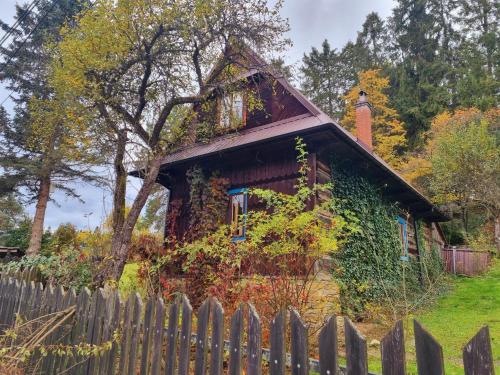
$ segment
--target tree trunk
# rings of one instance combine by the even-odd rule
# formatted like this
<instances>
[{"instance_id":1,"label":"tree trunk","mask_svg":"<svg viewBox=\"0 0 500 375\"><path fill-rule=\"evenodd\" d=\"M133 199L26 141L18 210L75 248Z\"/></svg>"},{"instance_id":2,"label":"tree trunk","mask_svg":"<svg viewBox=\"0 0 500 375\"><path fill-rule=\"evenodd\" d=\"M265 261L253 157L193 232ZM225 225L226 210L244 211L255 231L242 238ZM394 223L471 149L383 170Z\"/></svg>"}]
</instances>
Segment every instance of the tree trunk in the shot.
<instances>
[{"instance_id":1,"label":"tree trunk","mask_svg":"<svg viewBox=\"0 0 500 375\"><path fill-rule=\"evenodd\" d=\"M500 217L496 216L494 222L494 240L497 250L497 254L500 258Z\"/></svg>"},{"instance_id":2,"label":"tree trunk","mask_svg":"<svg viewBox=\"0 0 500 375\"><path fill-rule=\"evenodd\" d=\"M162 158L161 156L156 156L148 163L147 171L142 185L124 222L120 230L114 233L111 246L111 261L104 271L103 276L99 282L103 283L107 280L112 279L118 281L121 276L127 259L133 231L135 225L155 183L158 176Z\"/></svg>"},{"instance_id":3,"label":"tree trunk","mask_svg":"<svg viewBox=\"0 0 500 375\"><path fill-rule=\"evenodd\" d=\"M50 188L51 182L50 173L46 173L40 180L40 184L37 201L35 213L32 226L30 241L29 246L26 253L29 257L37 254L40 252L43 234L44 226L44 219L47 205L50 195Z\"/></svg>"},{"instance_id":4,"label":"tree trunk","mask_svg":"<svg viewBox=\"0 0 500 375\"><path fill-rule=\"evenodd\" d=\"M120 130L117 135L117 147L114 161L115 181L115 186L113 194L113 203L112 224L113 234L118 233L123 226L125 218L125 198L126 192L127 174L123 162L124 162L126 142L127 140L127 135L125 130Z\"/></svg>"}]
</instances>

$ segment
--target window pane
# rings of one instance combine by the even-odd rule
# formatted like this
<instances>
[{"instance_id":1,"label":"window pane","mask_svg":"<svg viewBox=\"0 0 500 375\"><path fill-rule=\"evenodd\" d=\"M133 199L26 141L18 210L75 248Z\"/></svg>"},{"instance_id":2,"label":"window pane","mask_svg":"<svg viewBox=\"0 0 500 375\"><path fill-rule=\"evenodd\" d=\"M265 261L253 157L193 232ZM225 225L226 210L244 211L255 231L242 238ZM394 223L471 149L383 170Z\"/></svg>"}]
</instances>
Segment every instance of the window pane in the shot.
<instances>
[{"instance_id":1,"label":"window pane","mask_svg":"<svg viewBox=\"0 0 500 375\"><path fill-rule=\"evenodd\" d=\"M224 95L222 99L221 106L221 121L220 125L224 127L230 127L231 123L231 97L227 95Z\"/></svg>"},{"instance_id":2,"label":"window pane","mask_svg":"<svg viewBox=\"0 0 500 375\"><path fill-rule=\"evenodd\" d=\"M241 124L243 120L244 108L243 93L231 93L223 96L221 102L221 110L220 125L225 128L242 125Z\"/></svg>"},{"instance_id":3,"label":"window pane","mask_svg":"<svg viewBox=\"0 0 500 375\"><path fill-rule=\"evenodd\" d=\"M244 234L244 225L245 203L245 197L244 193L240 193L231 196L231 224L233 232L233 236L238 237L242 237Z\"/></svg>"},{"instance_id":4,"label":"window pane","mask_svg":"<svg viewBox=\"0 0 500 375\"><path fill-rule=\"evenodd\" d=\"M241 93L236 93L234 94L233 95L233 119L237 122L238 126L241 122L243 118L243 97Z\"/></svg>"}]
</instances>

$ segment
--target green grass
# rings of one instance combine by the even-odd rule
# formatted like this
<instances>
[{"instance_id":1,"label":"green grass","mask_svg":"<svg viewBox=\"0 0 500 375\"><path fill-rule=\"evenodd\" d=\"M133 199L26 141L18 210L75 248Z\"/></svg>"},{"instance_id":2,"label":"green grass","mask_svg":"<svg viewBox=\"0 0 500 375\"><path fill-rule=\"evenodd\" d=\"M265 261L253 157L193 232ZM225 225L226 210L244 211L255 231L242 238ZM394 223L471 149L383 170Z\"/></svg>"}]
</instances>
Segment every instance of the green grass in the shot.
<instances>
[{"instance_id":1,"label":"green grass","mask_svg":"<svg viewBox=\"0 0 500 375\"><path fill-rule=\"evenodd\" d=\"M454 277L452 283L452 290L446 295L442 297L432 306L427 310L417 313L405 322L407 359L408 359L408 374L416 374L415 349L413 338L413 318L417 319L438 341L442 345L445 364L446 375L463 374L462 359L462 348L477 332L484 325L489 325L495 368L500 368L500 260L495 260L490 270L485 275L474 277ZM381 373L379 365L369 369ZM379 361L375 359L371 362L376 366Z\"/></svg>"},{"instance_id":2,"label":"green grass","mask_svg":"<svg viewBox=\"0 0 500 375\"><path fill-rule=\"evenodd\" d=\"M123 298L127 298L131 292L136 292L142 293L139 287L138 278L138 272L140 267L139 263L127 263L124 268L122 275L119 281L118 287L120 294Z\"/></svg>"}]
</instances>

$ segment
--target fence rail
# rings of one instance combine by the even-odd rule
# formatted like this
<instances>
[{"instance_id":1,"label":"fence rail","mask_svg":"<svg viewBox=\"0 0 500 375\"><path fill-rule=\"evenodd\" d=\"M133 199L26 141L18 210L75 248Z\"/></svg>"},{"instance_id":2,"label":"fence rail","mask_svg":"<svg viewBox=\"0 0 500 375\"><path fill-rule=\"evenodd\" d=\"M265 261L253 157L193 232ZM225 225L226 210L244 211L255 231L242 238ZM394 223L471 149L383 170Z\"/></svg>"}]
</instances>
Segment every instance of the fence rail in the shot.
<instances>
[{"instance_id":1,"label":"fence rail","mask_svg":"<svg viewBox=\"0 0 500 375\"><path fill-rule=\"evenodd\" d=\"M2 275L0 282L0 327L3 332L21 322L31 321L37 323L37 329L29 339L41 338L45 349L70 348L70 354L58 355L58 350L36 350L28 362L28 373L90 375L99 374L184 375L191 374L200 375L241 374L244 369L248 375L262 375L264 366L270 375L282 375L290 372L294 375L304 375L312 371L325 375L345 374L350 375L368 375L368 356L366 340L348 318L344 318L344 329L346 348L346 368L339 366L337 318L330 316L318 335L319 361L311 360L309 356L308 330L297 311L280 312L270 324L270 347L268 351L262 349L262 322L253 306L242 306L231 316L228 345L225 345L224 310L215 298L206 299L198 310L195 335L192 331L193 310L186 296L181 296L168 306L158 297L144 303L138 294L132 294L126 301L122 301L117 291L97 290L92 294L85 288L78 296L73 289L66 291L62 287L45 286L30 279L33 273L28 271L18 275ZM483 327L466 345L463 351L465 375L493 375L494 369L488 327ZM414 324L416 355L419 375L444 374L442 347L416 320ZM400 320L381 341L382 375L405 375L406 369L403 325ZM83 343L93 350L100 355L92 355L80 349ZM21 343L14 337L9 343L13 348Z\"/></svg>"},{"instance_id":2,"label":"fence rail","mask_svg":"<svg viewBox=\"0 0 500 375\"><path fill-rule=\"evenodd\" d=\"M491 253L477 251L467 247L458 247L454 246L452 247L446 247L442 249L442 256L444 267L447 272L455 274L472 276L486 271L488 268L492 258Z\"/></svg>"}]
</instances>

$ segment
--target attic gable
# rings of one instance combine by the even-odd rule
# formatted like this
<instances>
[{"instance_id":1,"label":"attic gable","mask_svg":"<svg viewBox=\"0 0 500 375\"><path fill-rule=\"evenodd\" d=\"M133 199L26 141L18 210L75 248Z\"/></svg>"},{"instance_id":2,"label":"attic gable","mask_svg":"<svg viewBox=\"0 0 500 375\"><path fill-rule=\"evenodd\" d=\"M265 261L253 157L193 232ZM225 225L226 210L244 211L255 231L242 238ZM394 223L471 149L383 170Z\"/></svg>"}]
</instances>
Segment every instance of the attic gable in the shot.
<instances>
[{"instance_id":1,"label":"attic gable","mask_svg":"<svg viewBox=\"0 0 500 375\"><path fill-rule=\"evenodd\" d=\"M297 91L287 83L285 79L261 58L250 49L246 48L239 51L229 50L221 56L212 69L209 80L217 76L210 84L212 89L206 101L194 107L196 117L193 124L191 141L195 143L202 141L208 141L212 138L238 130L257 127L301 115L316 115L317 109L304 98L298 95ZM235 118L232 124L227 119L228 106L230 112Z\"/></svg>"}]
</instances>

